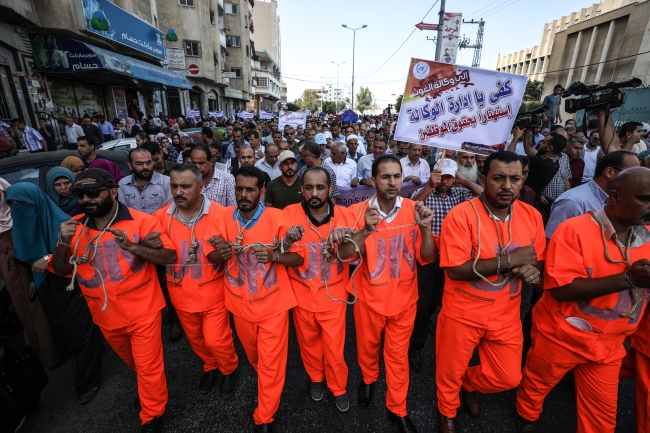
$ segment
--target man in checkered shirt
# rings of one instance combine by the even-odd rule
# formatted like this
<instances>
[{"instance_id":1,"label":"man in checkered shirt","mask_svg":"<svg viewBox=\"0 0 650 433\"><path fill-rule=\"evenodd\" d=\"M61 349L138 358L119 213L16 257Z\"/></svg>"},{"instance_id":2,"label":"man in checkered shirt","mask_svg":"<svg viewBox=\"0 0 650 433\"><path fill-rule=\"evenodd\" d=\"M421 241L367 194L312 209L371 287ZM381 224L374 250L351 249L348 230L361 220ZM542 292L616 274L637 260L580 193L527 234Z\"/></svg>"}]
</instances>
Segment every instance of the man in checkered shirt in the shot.
<instances>
[{"instance_id":1,"label":"man in checkered shirt","mask_svg":"<svg viewBox=\"0 0 650 433\"><path fill-rule=\"evenodd\" d=\"M193 164L197 165L202 175L203 188L202 193L205 197L225 207L234 206L237 204L235 194L235 181L232 175L221 170L216 170L212 164L212 153L208 146L202 144L194 147L191 152L190 157Z\"/></svg>"},{"instance_id":2,"label":"man in checkered shirt","mask_svg":"<svg viewBox=\"0 0 650 433\"><path fill-rule=\"evenodd\" d=\"M425 206L433 211L432 230L434 234L439 237L443 220L454 206L483 193L483 188L457 173L457 163L451 159L445 158L441 169L438 161L426 185L414 193L412 200L424 202ZM419 371L421 367L421 357L420 352L425 344L429 329L429 320L438 307L441 306L445 279L443 270L439 268L439 259L434 262L423 266L418 263L418 294L417 309L414 327L409 346L409 362L414 371ZM451 188L455 183L465 188ZM433 291L431 286L433 280Z\"/></svg>"}]
</instances>

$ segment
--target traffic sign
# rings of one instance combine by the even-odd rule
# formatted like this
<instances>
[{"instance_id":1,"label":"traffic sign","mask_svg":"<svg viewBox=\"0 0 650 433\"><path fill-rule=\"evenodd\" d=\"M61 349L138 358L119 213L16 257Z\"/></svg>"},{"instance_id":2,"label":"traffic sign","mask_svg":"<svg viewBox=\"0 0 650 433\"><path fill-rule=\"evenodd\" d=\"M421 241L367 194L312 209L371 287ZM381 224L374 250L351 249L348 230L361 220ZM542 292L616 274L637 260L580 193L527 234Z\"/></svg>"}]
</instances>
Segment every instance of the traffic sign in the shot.
<instances>
[{"instance_id":1,"label":"traffic sign","mask_svg":"<svg viewBox=\"0 0 650 433\"><path fill-rule=\"evenodd\" d=\"M193 75L197 75L199 72L199 68L197 65L193 64L191 64L190 66L189 64L188 71Z\"/></svg>"},{"instance_id":2,"label":"traffic sign","mask_svg":"<svg viewBox=\"0 0 650 433\"><path fill-rule=\"evenodd\" d=\"M416 24L415 26L422 31L423 30L438 30L438 24L432 24L420 22L421 23Z\"/></svg>"}]
</instances>

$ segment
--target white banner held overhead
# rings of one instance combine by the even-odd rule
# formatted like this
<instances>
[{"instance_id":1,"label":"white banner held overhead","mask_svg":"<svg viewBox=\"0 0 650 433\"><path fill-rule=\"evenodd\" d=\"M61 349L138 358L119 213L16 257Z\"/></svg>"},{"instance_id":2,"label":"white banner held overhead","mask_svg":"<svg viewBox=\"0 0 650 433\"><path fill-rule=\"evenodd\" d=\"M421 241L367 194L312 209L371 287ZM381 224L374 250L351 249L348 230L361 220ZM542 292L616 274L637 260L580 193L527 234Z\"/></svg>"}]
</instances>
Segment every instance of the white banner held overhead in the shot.
<instances>
[{"instance_id":1,"label":"white banner held overhead","mask_svg":"<svg viewBox=\"0 0 650 433\"><path fill-rule=\"evenodd\" d=\"M208 112L208 115L214 117L216 120L216 118L220 118L224 116L223 111L214 111L212 112Z\"/></svg>"},{"instance_id":2,"label":"white banner held overhead","mask_svg":"<svg viewBox=\"0 0 650 433\"><path fill-rule=\"evenodd\" d=\"M395 140L455 150L465 150L472 153L488 155L493 152L504 149L522 100L527 80L524 76L412 58L409 70L406 87L395 134Z\"/></svg>"},{"instance_id":3,"label":"white banner held overhead","mask_svg":"<svg viewBox=\"0 0 650 433\"><path fill-rule=\"evenodd\" d=\"M304 112L299 112L285 111L281 110L279 113L278 128L282 132L287 124L291 126L295 129L299 124L305 128L308 114Z\"/></svg>"},{"instance_id":4,"label":"white banner held overhead","mask_svg":"<svg viewBox=\"0 0 650 433\"><path fill-rule=\"evenodd\" d=\"M187 117L194 118L199 118L200 116L200 111L198 110L188 110L187 115Z\"/></svg>"},{"instance_id":5,"label":"white banner held overhead","mask_svg":"<svg viewBox=\"0 0 650 433\"><path fill-rule=\"evenodd\" d=\"M444 25L442 33L442 47L440 61L449 64L455 64L457 59L458 47L460 40L460 28L462 21L462 13L444 13Z\"/></svg>"},{"instance_id":6,"label":"white banner held overhead","mask_svg":"<svg viewBox=\"0 0 650 433\"><path fill-rule=\"evenodd\" d=\"M265 111L266 110L260 110L259 119L262 120L269 120L273 119L273 113Z\"/></svg>"},{"instance_id":7,"label":"white banner held overhead","mask_svg":"<svg viewBox=\"0 0 650 433\"><path fill-rule=\"evenodd\" d=\"M255 112L251 110L247 111L242 111L238 113L237 112L237 117L244 119L250 120L254 119L255 115Z\"/></svg>"}]
</instances>

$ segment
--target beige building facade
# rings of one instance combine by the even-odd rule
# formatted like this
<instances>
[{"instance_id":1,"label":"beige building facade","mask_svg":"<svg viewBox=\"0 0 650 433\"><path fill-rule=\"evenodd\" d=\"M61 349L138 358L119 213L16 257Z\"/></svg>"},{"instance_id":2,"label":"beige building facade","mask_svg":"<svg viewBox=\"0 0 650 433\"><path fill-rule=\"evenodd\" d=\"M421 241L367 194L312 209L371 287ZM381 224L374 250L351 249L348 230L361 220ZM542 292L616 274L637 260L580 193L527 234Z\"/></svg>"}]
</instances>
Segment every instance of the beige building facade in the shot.
<instances>
[{"instance_id":1,"label":"beige building facade","mask_svg":"<svg viewBox=\"0 0 650 433\"><path fill-rule=\"evenodd\" d=\"M263 110L270 112L277 112L279 108L278 102L281 97L282 82L281 77L281 42L280 19L277 9L278 5L276 0L269 1L256 1L253 15L256 51L252 73L255 91L251 102L247 107L256 111Z\"/></svg>"}]
</instances>

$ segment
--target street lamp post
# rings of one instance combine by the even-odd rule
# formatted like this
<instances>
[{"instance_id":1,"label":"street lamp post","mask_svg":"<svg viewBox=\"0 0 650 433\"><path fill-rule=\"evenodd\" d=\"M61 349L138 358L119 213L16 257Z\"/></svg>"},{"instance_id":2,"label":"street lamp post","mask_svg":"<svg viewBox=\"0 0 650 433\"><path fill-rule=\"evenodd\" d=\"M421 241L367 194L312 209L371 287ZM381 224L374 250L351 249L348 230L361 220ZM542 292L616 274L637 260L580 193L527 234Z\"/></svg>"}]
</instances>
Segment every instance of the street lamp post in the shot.
<instances>
[{"instance_id":1,"label":"street lamp post","mask_svg":"<svg viewBox=\"0 0 650 433\"><path fill-rule=\"evenodd\" d=\"M341 64L345 64L347 62L341 62L339 63L332 61L331 62L337 65L337 81L336 88L337 86L336 93L336 100L335 113L339 112L338 111L339 96L340 92L339 85L339 68Z\"/></svg>"},{"instance_id":2,"label":"street lamp post","mask_svg":"<svg viewBox=\"0 0 650 433\"><path fill-rule=\"evenodd\" d=\"M362 27L354 29L347 27L346 23L341 26L349 30L353 31L353 52L352 75L352 86L351 105L351 109L354 110L354 79L355 73L354 75L355 55L356 33L356 31L367 27L367 25L362 25Z\"/></svg>"}]
</instances>

